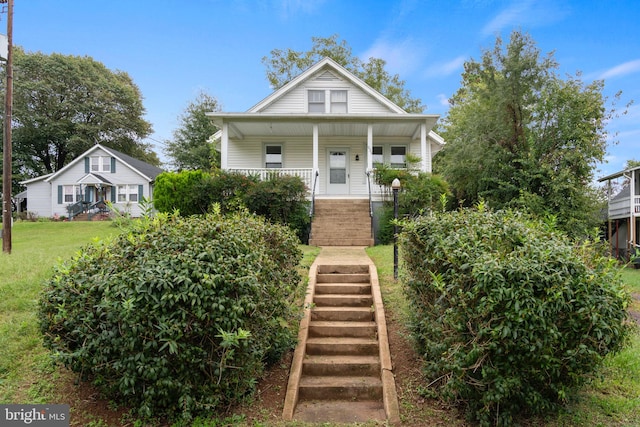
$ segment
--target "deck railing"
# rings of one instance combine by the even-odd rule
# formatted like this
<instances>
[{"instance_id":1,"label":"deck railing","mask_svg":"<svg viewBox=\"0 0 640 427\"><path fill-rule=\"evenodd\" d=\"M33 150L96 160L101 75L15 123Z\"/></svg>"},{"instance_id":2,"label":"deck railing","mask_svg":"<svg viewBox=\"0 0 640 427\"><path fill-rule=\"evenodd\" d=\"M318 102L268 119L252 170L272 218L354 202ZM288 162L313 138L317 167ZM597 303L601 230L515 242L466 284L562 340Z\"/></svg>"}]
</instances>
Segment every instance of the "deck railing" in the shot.
<instances>
[{"instance_id":1,"label":"deck railing","mask_svg":"<svg viewBox=\"0 0 640 427\"><path fill-rule=\"evenodd\" d=\"M238 173L249 176L256 176L261 180L267 180L270 176L277 175L284 175L297 176L301 178L310 191L312 187L313 171L311 168L263 168L248 168L244 169L230 169L227 171Z\"/></svg>"}]
</instances>

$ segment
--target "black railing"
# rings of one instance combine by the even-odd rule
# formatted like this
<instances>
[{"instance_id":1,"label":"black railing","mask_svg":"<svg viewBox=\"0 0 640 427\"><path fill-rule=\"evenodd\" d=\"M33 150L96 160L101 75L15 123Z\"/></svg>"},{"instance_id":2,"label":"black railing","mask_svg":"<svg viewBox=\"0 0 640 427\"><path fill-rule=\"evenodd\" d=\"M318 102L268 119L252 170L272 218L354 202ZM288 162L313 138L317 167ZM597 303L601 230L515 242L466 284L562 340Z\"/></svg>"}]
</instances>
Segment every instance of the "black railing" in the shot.
<instances>
[{"instance_id":1,"label":"black railing","mask_svg":"<svg viewBox=\"0 0 640 427\"><path fill-rule=\"evenodd\" d=\"M368 190L369 205L369 209L371 228L371 237L375 240L374 214L373 211L372 191L371 184L371 177L372 171L366 171Z\"/></svg>"},{"instance_id":2,"label":"black railing","mask_svg":"<svg viewBox=\"0 0 640 427\"><path fill-rule=\"evenodd\" d=\"M313 179L313 183L311 195L311 204L309 214L310 217L313 217L315 213L315 197L317 182L319 174L319 173L316 169L315 174Z\"/></svg>"},{"instance_id":3,"label":"black railing","mask_svg":"<svg viewBox=\"0 0 640 427\"><path fill-rule=\"evenodd\" d=\"M67 206L68 217L69 219L70 220L77 215L84 212L84 208L85 202L83 201L79 201L74 203Z\"/></svg>"}]
</instances>

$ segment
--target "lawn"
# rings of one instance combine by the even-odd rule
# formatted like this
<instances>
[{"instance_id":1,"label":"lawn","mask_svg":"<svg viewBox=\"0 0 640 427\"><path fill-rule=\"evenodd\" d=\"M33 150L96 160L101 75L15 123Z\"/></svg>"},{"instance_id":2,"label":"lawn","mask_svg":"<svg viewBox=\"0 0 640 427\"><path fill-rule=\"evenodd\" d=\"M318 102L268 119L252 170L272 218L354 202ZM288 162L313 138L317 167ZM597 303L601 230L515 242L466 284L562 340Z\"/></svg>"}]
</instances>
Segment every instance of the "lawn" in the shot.
<instances>
[{"instance_id":1,"label":"lawn","mask_svg":"<svg viewBox=\"0 0 640 427\"><path fill-rule=\"evenodd\" d=\"M47 385L37 380L42 373L51 369L46 352L42 346L36 318L37 302L43 281L52 273L52 269L59 258L68 259L81 247L97 237L102 238L118 232L111 222L17 222L12 229L12 254L1 253L0 262L0 330L0 402L5 403L18 402L45 403L49 397Z\"/></svg>"},{"instance_id":2,"label":"lawn","mask_svg":"<svg viewBox=\"0 0 640 427\"><path fill-rule=\"evenodd\" d=\"M13 227L13 254L1 254L0 262L0 349L0 403L51 403L62 398L55 380L63 374L61 370L52 366L47 353L42 346L36 319L37 300L44 280L52 273L52 268L59 258L68 259L82 246L96 237L103 238L119 232L111 223L66 223L60 222L26 223L20 222ZM621 353L609 358L603 372L603 379L594 381L580 392L563 413L554 415L545 420L536 420L526 425L563 426L623 426L640 425L640 335L635 335L629 347ZM381 246L367 249L378 268L385 306L401 318L406 316L409 309L402 294L401 284L393 280L392 246ZM640 294L640 270L624 269L622 275L631 292ZM437 408L438 416L452 426L465 424L455 411ZM304 256L301 266L307 268L319 250L309 247L302 247ZM90 425L105 426L109 424L97 413ZM400 403L403 411L418 411L408 400ZM420 378L414 378L411 383L417 388L420 383ZM405 395L417 395L416 390L404 390ZM284 425L278 422L259 425Z\"/></svg>"}]
</instances>

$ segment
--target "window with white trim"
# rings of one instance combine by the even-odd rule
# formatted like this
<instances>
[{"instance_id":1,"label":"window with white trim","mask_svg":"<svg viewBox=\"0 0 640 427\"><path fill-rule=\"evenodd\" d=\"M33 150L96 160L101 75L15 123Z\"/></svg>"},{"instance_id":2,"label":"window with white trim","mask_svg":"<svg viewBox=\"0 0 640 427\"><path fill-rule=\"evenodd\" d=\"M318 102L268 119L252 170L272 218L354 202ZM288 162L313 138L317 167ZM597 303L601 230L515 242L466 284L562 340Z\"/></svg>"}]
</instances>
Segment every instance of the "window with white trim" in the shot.
<instances>
[{"instance_id":1,"label":"window with white trim","mask_svg":"<svg viewBox=\"0 0 640 427\"><path fill-rule=\"evenodd\" d=\"M325 113L325 90L308 90L308 112L313 113Z\"/></svg>"},{"instance_id":2,"label":"window with white trim","mask_svg":"<svg viewBox=\"0 0 640 427\"><path fill-rule=\"evenodd\" d=\"M82 200L82 196L80 187L75 185L63 185L63 203L72 203L77 202Z\"/></svg>"},{"instance_id":3,"label":"window with white trim","mask_svg":"<svg viewBox=\"0 0 640 427\"><path fill-rule=\"evenodd\" d=\"M330 90L330 113L347 113L347 90Z\"/></svg>"},{"instance_id":4,"label":"window with white trim","mask_svg":"<svg viewBox=\"0 0 640 427\"><path fill-rule=\"evenodd\" d=\"M373 146L372 149L372 163L373 165L380 164L384 164L384 157L383 146Z\"/></svg>"},{"instance_id":5,"label":"window with white trim","mask_svg":"<svg viewBox=\"0 0 640 427\"><path fill-rule=\"evenodd\" d=\"M134 185L117 185L117 202L119 203L134 202L138 202L138 185L132 184Z\"/></svg>"},{"instance_id":6,"label":"window with white trim","mask_svg":"<svg viewBox=\"0 0 640 427\"><path fill-rule=\"evenodd\" d=\"M390 155L390 166L393 168L407 168L406 158L407 146L391 146L390 149L391 154Z\"/></svg>"},{"instance_id":7,"label":"window with white trim","mask_svg":"<svg viewBox=\"0 0 640 427\"><path fill-rule=\"evenodd\" d=\"M111 157L107 156L93 156L90 158L91 164L91 172L111 172Z\"/></svg>"},{"instance_id":8,"label":"window with white trim","mask_svg":"<svg viewBox=\"0 0 640 427\"><path fill-rule=\"evenodd\" d=\"M282 145L268 144L270 145L265 145L265 168L282 168L283 164Z\"/></svg>"}]
</instances>

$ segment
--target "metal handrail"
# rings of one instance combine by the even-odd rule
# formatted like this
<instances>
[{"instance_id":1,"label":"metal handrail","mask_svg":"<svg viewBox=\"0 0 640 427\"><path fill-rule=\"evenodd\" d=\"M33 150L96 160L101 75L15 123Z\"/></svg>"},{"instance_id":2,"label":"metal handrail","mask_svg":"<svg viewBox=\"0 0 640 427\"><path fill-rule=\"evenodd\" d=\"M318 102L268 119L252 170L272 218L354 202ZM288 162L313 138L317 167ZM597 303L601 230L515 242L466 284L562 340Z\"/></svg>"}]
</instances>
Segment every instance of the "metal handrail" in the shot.
<instances>
[{"instance_id":1,"label":"metal handrail","mask_svg":"<svg viewBox=\"0 0 640 427\"><path fill-rule=\"evenodd\" d=\"M371 179L371 171L367 171L366 173L367 177L368 190L369 204L369 209L370 217L373 218L373 207L372 198Z\"/></svg>"},{"instance_id":2,"label":"metal handrail","mask_svg":"<svg viewBox=\"0 0 640 427\"><path fill-rule=\"evenodd\" d=\"M79 201L74 203L67 206L66 208L69 215L69 220L70 220L75 216L80 213L84 212L84 206L85 202L83 201Z\"/></svg>"},{"instance_id":3,"label":"metal handrail","mask_svg":"<svg viewBox=\"0 0 640 427\"><path fill-rule=\"evenodd\" d=\"M319 171L316 170L315 173L312 190L311 199L311 203L309 215L311 217L313 217L315 213L315 195L316 191L317 181L319 175Z\"/></svg>"}]
</instances>

